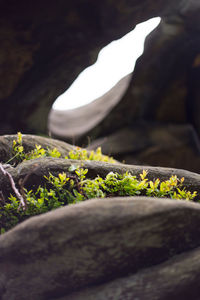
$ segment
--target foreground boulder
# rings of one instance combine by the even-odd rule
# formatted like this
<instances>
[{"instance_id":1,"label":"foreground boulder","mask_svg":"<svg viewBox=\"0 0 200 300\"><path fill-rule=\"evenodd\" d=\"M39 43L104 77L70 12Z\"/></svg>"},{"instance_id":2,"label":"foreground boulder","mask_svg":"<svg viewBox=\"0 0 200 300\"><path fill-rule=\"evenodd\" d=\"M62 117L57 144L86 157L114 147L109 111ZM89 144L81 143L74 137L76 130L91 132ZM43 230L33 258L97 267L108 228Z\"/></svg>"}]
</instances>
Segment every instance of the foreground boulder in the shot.
<instances>
[{"instance_id":1,"label":"foreground boulder","mask_svg":"<svg viewBox=\"0 0 200 300\"><path fill-rule=\"evenodd\" d=\"M200 252L200 247L196 249L176 256L163 263L140 271L133 275L114 280L106 284L102 284L73 294L68 297L58 298L61 300L85 300L83 299L91 300L96 299L94 300L108 299L119 300L123 299L132 300L132 299L147 300L151 299L158 300L162 299L164 300L173 299L171 300L184 299L182 300L192 299L197 300L199 297L200 285L198 281L200 264L199 266Z\"/></svg>"},{"instance_id":2,"label":"foreground boulder","mask_svg":"<svg viewBox=\"0 0 200 300\"><path fill-rule=\"evenodd\" d=\"M131 197L127 198L100 199L88 200L83 203L66 207L29 219L0 237L0 292L2 300L13 299L61 299L103 299L148 299L166 299L170 296L174 299L181 295L186 299L186 295L198 299L200 288L199 280L200 270L199 266L200 246L200 204L164 199L155 199L144 197ZM72 292L80 292L73 296Z\"/></svg>"}]
</instances>

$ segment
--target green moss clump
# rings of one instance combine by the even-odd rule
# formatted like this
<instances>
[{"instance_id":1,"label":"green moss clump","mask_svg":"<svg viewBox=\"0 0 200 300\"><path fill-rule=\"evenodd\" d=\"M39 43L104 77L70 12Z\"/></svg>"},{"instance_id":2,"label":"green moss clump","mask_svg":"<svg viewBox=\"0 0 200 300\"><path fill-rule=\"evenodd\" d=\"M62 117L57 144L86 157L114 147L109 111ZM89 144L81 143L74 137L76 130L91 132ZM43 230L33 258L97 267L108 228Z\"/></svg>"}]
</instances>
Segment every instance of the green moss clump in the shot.
<instances>
[{"instance_id":1,"label":"green moss clump","mask_svg":"<svg viewBox=\"0 0 200 300\"><path fill-rule=\"evenodd\" d=\"M31 151L27 153L25 153L23 145L22 136L23 135L19 132L18 132L16 140L13 140L13 157L6 163L14 162L15 165L23 161L28 160L34 159L42 157L53 157L57 158L61 157L61 153L56 149L58 148L51 149L47 148L47 149L42 148L41 145L35 145L35 148ZM99 147L95 150L89 151L76 146L74 150L69 151L68 156L65 157L65 159L84 160L90 160L106 162L111 163L115 163L116 161L111 157L102 154L101 147Z\"/></svg>"},{"instance_id":2,"label":"green moss clump","mask_svg":"<svg viewBox=\"0 0 200 300\"><path fill-rule=\"evenodd\" d=\"M11 194L9 198L0 202L0 232L1 234L12 228L16 225L32 216L41 214L66 205L69 205L93 198L101 198L119 196L140 196L138 195L153 197L192 200L196 197L197 193L188 191L183 186L184 178L178 179L177 176L171 176L168 180L160 182L158 178L154 181L148 180L146 171L144 169L138 178L128 172L121 174L111 172L104 178L98 176L93 179L86 178L88 170L77 166L71 165L69 168L69 174L61 173L55 176L49 172L49 176L44 176L46 180L46 184L37 188L36 192L21 187L21 192L26 206L22 207L19 199L15 196ZM15 164L23 161L47 156L60 158L61 154L56 148L52 149L43 149L40 145L36 145L34 149L28 153L25 153L22 141L22 135L18 132L17 139L13 141L13 156L8 162L14 161ZM88 152L87 150L78 147L74 150L70 151L66 159L87 160L94 160L115 163L114 159L102 154L100 147L95 151Z\"/></svg>"},{"instance_id":3,"label":"green moss clump","mask_svg":"<svg viewBox=\"0 0 200 300\"><path fill-rule=\"evenodd\" d=\"M111 172L104 178L98 176L93 179L87 179L86 175L89 170L78 167L69 168L70 176L65 173L61 173L55 176L50 173L48 177L45 176L46 181L46 185L42 186L39 186L36 192L24 189L24 192L26 200L26 208L24 211L20 206L19 200L15 196L11 195L4 205L0 209L0 222L1 234L13 227L17 224L32 216L47 212L62 206L73 204L92 198L101 198L119 196L136 196L143 195L151 197L166 197L174 199L179 199L192 200L196 197L197 193L188 191L183 187L184 178L178 179L177 176L171 176L168 180L160 182L160 180L151 181L147 179L147 173L145 170L140 174L140 178L137 178L128 172L121 174Z\"/></svg>"}]
</instances>

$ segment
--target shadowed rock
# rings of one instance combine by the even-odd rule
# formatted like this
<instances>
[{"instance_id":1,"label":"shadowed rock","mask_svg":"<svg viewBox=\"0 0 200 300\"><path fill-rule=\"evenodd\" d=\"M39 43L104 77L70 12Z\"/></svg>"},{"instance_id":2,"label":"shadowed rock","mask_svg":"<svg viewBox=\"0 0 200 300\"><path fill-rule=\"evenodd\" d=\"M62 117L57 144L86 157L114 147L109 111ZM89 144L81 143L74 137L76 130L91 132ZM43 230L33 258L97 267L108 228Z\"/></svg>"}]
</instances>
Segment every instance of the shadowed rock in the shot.
<instances>
[{"instance_id":1,"label":"shadowed rock","mask_svg":"<svg viewBox=\"0 0 200 300\"><path fill-rule=\"evenodd\" d=\"M190 299L197 300L199 299L200 284L199 285L200 267L199 261L200 257L200 248L198 247L197 249L178 255L164 263L148 268L142 270L133 275L114 280L106 284L101 284L73 294L67 297L59 298L59 300L102 300L100 299L119 300L123 299L130 300L134 299L143 300L147 300L151 299L156 300L166 300L170 299L175 300L179 299L186 300Z\"/></svg>"},{"instance_id":2,"label":"shadowed rock","mask_svg":"<svg viewBox=\"0 0 200 300\"><path fill-rule=\"evenodd\" d=\"M197 115L199 114L199 107L197 101L198 97L199 67L200 39L198 34L200 25L196 23L196 18L194 18L194 23L192 26L192 14L196 15L196 8L200 11L200 7L197 1L194 1L194 6L191 12L190 21L182 15L177 16L175 15L164 17L158 27L146 38L143 55L137 60L132 79L126 92L122 99L107 117L95 128L86 134L94 138L101 137L115 132L124 127L128 127L133 128L137 121L147 121L151 126L151 122L156 122L174 124L183 124L187 122L191 122L200 135Z\"/></svg>"},{"instance_id":3,"label":"shadowed rock","mask_svg":"<svg viewBox=\"0 0 200 300\"><path fill-rule=\"evenodd\" d=\"M129 198L121 198L89 200L77 205L65 207L30 219L17 226L12 230L0 237L0 292L3 300L10 299L56 299L64 295L70 297L69 294L87 287L107 283L105 287L97 288L97 296L92 299L101 299L98 294L103 295L106 290L110 298L106 299L123 299L119 297L113 298L121 289L126 291L127 283L133 286L131 295L139 295L141 300L148 290L150 299L160 299L153 297L156 293L155 288L152 284L151 271L154 276L156 270L154 266L168 260L167 265L160 265L157 269L167 282L171 280L171 270L180 265L181 258L183 263L188 262L182 269L187 275L187 285L195 285L198 273L195 261L199 255L199 251L193 255L192 252L185 256L174 256L183 252L191 250L200 245L199 235L200 231L200 205L183 201L178 201L166 199L154 199L142 197ZM108 283L121 277L118 282L124 282L126 284L112 293L112 284L110 289ZM167 292L163 295L162 290L167 286L162 277L157 279L156 283L160 285L157 295L166 296ZM173 288L172 295L179 295L180 290L176 290L176 286L173 282ZM148 268L148 270L134 274L143 268ZM143 292L142 281L146 285ZM195 277L192 273L191 269L195 271ZM130 275L135 274L132 281ZM91 293L95 296L93 287ZM169 260L173 256L174 260ZM196 289L200 287L198 283Z\"/></svg>"},{"instance_id":4,"label":"shadowed rock","mask_svg":"<svg viewBox=\"0 0 200 300\"><path fill-rule=\"evenodd\" d=\"M193 126L186 124L175 124L177 125L148 122L138 122L132 128L128 127L118 130L112 134L98 139L91 143L88 149L94 149L98 146L101 146L103 152L115 157L115 158L128 164L145 165L150 165L166 167L181 168L195 172L199 172L200 168L200 145L198 136Z\"/></svg>"}]
</instances>

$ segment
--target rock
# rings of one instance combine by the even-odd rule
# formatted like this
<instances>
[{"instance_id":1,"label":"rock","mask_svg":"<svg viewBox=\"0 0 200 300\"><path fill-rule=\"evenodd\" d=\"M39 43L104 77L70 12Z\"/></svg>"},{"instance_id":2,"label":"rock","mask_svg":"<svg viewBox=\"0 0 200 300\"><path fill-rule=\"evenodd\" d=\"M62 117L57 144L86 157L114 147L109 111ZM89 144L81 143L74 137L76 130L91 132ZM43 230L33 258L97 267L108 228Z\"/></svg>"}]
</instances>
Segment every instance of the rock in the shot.
<instances>
[{"instance_id":1,"label":"rock","mask_svg":"<svg viewBox=\"0 0 200 300\"><path fill-rule=\"evenodd\" d=\"M50 171L54 176L61 172L69 173L69 167L73 164L88 169L88 178L94 178L98 175L105 178L109 172L116 172L120 174L127 172L127 171L136 176L139 177L143 170L147 170L149 180L154 180L159 177L161 181L169 179L172 175L176 175L179 179L183 177L185 178L184 185L187 190L196 191L200 194L200 175L183 169L169 168L156 166L140 165L133 165L123 164L116 161L112 164L98 161L85 161L65 159L64 158L74 147L64 142L52 139L30 135L23 135L23 139L22 139L25 152L27 152L35 148L35 144L38 144L45 148L49 147L52 150L55 146L61 153L61 158L45 157L23 161L14 167L7 163L7 160L13 157L12 150L12 145L13 139L17 139L16 135L0 136L0 162L4 165L6 170L11 174L17 186L21 180L27 179L25 181L25 188L36 189L41 183L46 182L44 179L44 175L48 176ZM0 176L0 190L6 195L10 195L11 189L10 183L7 177L3 176ZM176 144L182 146L181 142ZM176 132L181 134L181 130ZM125 141L123 141L124 145L126 146ZM119 152L119 149L115 150Z\"/></svg>"},{"instance_id":2,"label":"rock","mask_svg":"<svg viewBox=\"0 0 200 300\"><path fill-rule=\"evenodd\" d=\"M65 142L50 138L33 135L27 135L23 134L22 137L22 143L24 148L24 152L26 153L31 151L31 150L35 149L35 145L41 145L41 147L47 149L47 148L52 149L57 148L57 150L61 153L61 157L65 157L69 152L71 150L75 149L75 147ZM9 159L13 157L13 150L12 148L13 144L13 140L17 140L17 135L3 135L5 136L0 136L0 162L2 162L6 163Z\"/></svg>"},{"instance_id":3,"label":"rock","mask_svg":"<svg viewBox=\"0 0 200 300\"><path fill-rule=\"evenodd\" d=\"M80 204L65 207L30 219L22 223L0 237L0 292L2 300L13 299L57 299L63 296L67 299L101 299L102 295L108 295L107 299L122 299L119 295L128 295L131 300L135 294L139 299L157 299L166 299L168 295L177 296L186 291L189 296L199 291L199 250L191 251L200 245L199 235L200 231L200 204L191 203L166 199L154 199L142 197L131 197L129 198L97 199L86 201ZM83 290L83 298L79 294L77 298L70 293ZM84 291L87 286L90 290ZM185 288L181 292L181 287Z\"/></svg>"},{"instance_id":4,"label":"rock","mask_svg":"<svg viewBox=\"0 0 200 300\"><path fill-rule=\"evenodd\" d=\"M88 136L90 141L116 133L123 128L132 129L140 122L153 123L179 125L191 124L199 137L200 132L199 115L199 80L200 76L199 67L200 39L199 35L200 25L199 19L200 5L198 0L155 1L151 0L143 2L138 0L132 1L118 1L104 0L94 5L93 1L67 1L61 0L55 3L44 0L39 3L31 0L27 7L27 1L23 0L18 3L0 0L0 16L1 20L0 39L1 43L0 54L0 101L1 107L0 130L1 134L15 133L16 131L47 134L47 120L54 100L68 88L83 69L95 62L100 49L112 41L121 37L134 28L136 24L156 16L161 16L162 20L159 26L146 38L143 56L138 59L127 91L119 94L113 96L113 90L91 105L73 112L79 118L79 122L74 125L75 117L70 117L64 122L59 112L51 112L49 120L53 122L49 126L55 136L61 137L66 140L71 135L75 135L76 141L81 146L88 144ZM147 158L142 155L140 159L155 165L157 162L154 154L146 152ZM185 167L185 161L175 156L173 167ZM182 156L193 156L194 150L191 146ZM65 122L71 122L71 130L65 131ZM186 168L192 170L196 170L193 161ZM165 134L170 136L170 131ZM101 112L97 111L101 106ZM90 113L94 116L89 118ZM87 122L81 124L82 120Z\"/></svg>"},{"instance_id":5,"label":"rock","mask_svg":"<svg viewBox=\"0 0 200 300\"><path fill-rule=\"evenodd\" d=\"M120 197L88 200L78 204L66 206L28 219L0 236L0 299L5 300L9 299L22 300L68 299L85 300L111 299L115 300L128 299L164 299L198 299L200 288L199 284L200 226L200 207L199 203L161 198L141 197ZM185 178L183 186L188 190L200 192L200 175L185 170L157 167L128 165L117 163L113 164L91 161L67 160L63 158L45 157L22 162L13 168L6 164L6 168L18 187L20 180L26 179L24 186L33 190L44 182L44 176L51 172L54 176L61 172L69 173L69 168L72 164L81 166L88 169L87 178L93 178L98 175L104 177L111 171L121 173L128 171L138 177L142 170L146 168L150 181L160 177L161 182L176 174L178 178ZM56 147L64 154L74 146L51 139L35 136L23 135L23 144L27 151L33 149L37 142L44 147ZM0 148L1 160L6 158L5 152L11 155L13 138L18 136L1 136L0 141ZM0 172L0 190L5 199L12 191L9 180ZM195 201L199 200L197 196Z\"/></svg>"},{"instance_id":6,"label":"rock","mask_svg":"<svg viewBox=\"0 0 200 300\"><path fill-rule=\"evenodd\" d=\"M193 84L193 79L192 70L198 68L199 55L200 51L200 40L197 34L196 23L192 26L192 19L189 21L182 16L172 16L164 17L159 25L146 39L143 53L136 63L132 79L128 88L121 100L106 118L101 122L92 130L86 134L93 139L113 133L124 127L134 127L137 122L145 121L146 122L155 122L177 124L185 124L189 121L198 131L198 136L200 133L197 124L198 106L197 102L198 96L198 92L199 72L195 71L195 81ZM196 13L194 8L193 13ZM198 1L194 1L194 4Z\"/></svg>"},{"instance_id":7,"label":"rock","mask_svg":"<svg viewBox=\"0 0 200 300\"><path fill-rule=\"evenodd\" d=\"M87 134L92 142L89 146L100 144L103 150L113 156L116 152L118 160L124 160L128 163L156 165L187 169L192 171L199 172L199 137L200 133L199 118L199 62L200 40L196 33L196 27L193 28L190 20L175 16L163 18L161 23L146 39L143 55L137 60L133 76L127 91L124 95L122 99L108 115L94 129L90 130ZM88 138L79 140L81 145L87 145ZM155 127L160 131L155 140ZM189 125L185 133L181 131ZM119 143L121 148L117 155L117 149L119 149ZM190 125L194 128L189 129ZM153 137L149 137L152 133Z\"/></svg>"},{"instance_id":8,"label":"rock","mask_svg":"<svg viewBox=\"0 0 200 300\"><path fill-rule=\"evenodd\" d=\"M103 152L115 157L115 158L128 164L145 165L150 165L186 169L195 172L199 172L200 168L200 146L199 139L193 127L189 124L181 125L180 124L176 125L145 122L140 122L130 129L129 127L121 129L110 135L94 140L87 149L92 149L101 146Z\"/></svg>"},{"instance_id":9,"label":"rock","mask_svg":"<svg viewBox=\"0 0 200 300\"><path fill-rule=\"evenodd\" d=\"M171 97L176 94L175 100L180 104L185 97L187 90L187 71L199 50L199 36L198 32L199 24L199 1L172 0L168 1L158 0L155 5L153 0L142 2L138 0L133 2L104 0L94 5L93 1L67 1L51 2L44 0L39 3L31 0L27 7L27 1L23 0L19 2L0 1L1 28L0 33L1 46L0 53L0 89L1 117L0 126L1 134L23 131L27 133L46 133L48 114L55 99L68 88L81 71L96 60L99 50L110 42L121 37L135 27L135 25L152 17L161 16L164 20L158 31L158 38L152 40L151 47L148 47L148 53L143 56L141 69L136 71L137 75L125 98L130 99L132 108L133 101L139 105L139 111L133 107L131 112L127 110L131 105L126 106L127 117L126 122L134 122L135 116L144 117L153 117L158 112L152 109L152 102L162 106L163 98L170 102ZM162 119L171 118L171 114L158 116ZM185 118L184 107L178 118ZM115 119L120 127L125 121L121 118L119 122ZM113 133L113 129L104 124L104 128L108 127ZM123 110L119 108L120 116L122 115ZM111 124L115 122L106 120ZM172 117L177 118L175 113Z\"/></svg>"},{"instance_id":10,"label":"rock","mask_svg":"<svg viewBox=\"0 0 200 300\"><path fill-rule=\"evenodd\" d=\"M2 134L24 129L26 133L46 133L48 114L55 99L68 88L81 71L96 60L99 50L113 40L122 36L133 28L138 23L155 15L157 10L162 14L175 10L175 6L172 1L167 5L161 5L162 1L155 7L151 2L145 10L143 6L138 14L138 3L118 3L105 0L97 5L90 0L84 1L59 1L59 3L50 3L46 0L39 3L30 0L28 5L24 0L19 3L0 2L1 32L0 30L1 48L0 56L1 60L1 92L0 99L2 115L0 126Z\"/></svg>"},{"instance_id":11,"label":"rock","mask_svg":"<svg viewBox=\"0 0 200 300\"><path fill-rule=\"evenodd\" d=\"M134 299L143 300L147 300L151 299L156 300L166 300L170 299L175 300L179 299L186 300L190 299L197 300L199 299L199 294L200 286L198 278L199 278L199 267L200 249L199 246L196 250L188 251L186 253L177 255L166 262L162 263L157 266L153 266L137 272L136 274L114 280L106 284L102 284L95 287L88 288L76 293L71 294L67 296L58 299L61 300L94 300L108 299L111 300L119 300L123 299L130 300Z\"/></svg>"},{"instance_id":12,"label":"rock","mask_svg":"<svg viewBox=\"0 0 200 300\"><path fill-rule=\"evenodd\" d=\"M61 111L52 109L49 116L48 124L49 124L48 128L52 135L71 142L75 142L78 138L82 136L95 127L102 121L117 104L121 99L122 96L125 92L129 84L132 74L129 74L122 79L109 91L104 95L89 104L82 106L82 107L70 110L65 110Z\"/></svg>"},{"instance_id":13,"label":"rock","mask_svg":"<svg viewBox=\"0 0 200 300\"><path fill-rule=\"evenodd\" d=\"M184 186L187 190L200 192L200 176L199 174L180 169L168 168L145 166L128 165L116 163L115 164L111 164L103 162L93 161L84 161L64 159L60 158L45 157L43 158L34 159L22 162L17 167L9 169L9 172L12 176L17 185L19 180L24 178L28 176L25 186L27 188L36 189L41 183L45 182L44 175L48 176L50 171L54 176L61 172L69 173L69 167L73 164L88 169L87 178L94 178L98 175L102 177L106 177L109 172L116 172L122 174L128 171L132 174L138 177L144 169L148 172L148 176L147 176L149 180L154 180L158 177L161 181L169 179L173 175L177 175L178 179L184 177ZM0 189L6 194L10 195L10 184L7 177L1 175L0 180Z\"/></svg>"}]
</instances>

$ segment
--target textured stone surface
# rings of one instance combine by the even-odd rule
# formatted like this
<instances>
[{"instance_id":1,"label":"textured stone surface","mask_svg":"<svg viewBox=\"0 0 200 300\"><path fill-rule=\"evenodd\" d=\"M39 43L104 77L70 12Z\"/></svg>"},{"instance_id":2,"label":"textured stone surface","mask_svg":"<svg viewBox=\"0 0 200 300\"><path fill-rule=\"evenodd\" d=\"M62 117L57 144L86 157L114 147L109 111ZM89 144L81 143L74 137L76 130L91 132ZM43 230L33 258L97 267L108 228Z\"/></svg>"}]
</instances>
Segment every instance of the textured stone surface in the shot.
<instances>
[{"instance_id":1,"label":"textured stone surface","mask_svg":"<svg viewBox=\"0 0 200 300\"><path fill-rule=\"evenodd\" d=\"M162 263L157 266L152 267L140 271L134 275L129 276L114 280L106 284L102 284L70 295L58 299L61 300L100 300L104 299L111 300L120 300L124 299L129 300L135 299L142 300L169 300L167 299L175 300L179 299L186 300L190 299L197 300L199 299L200 284L199 285L200 266L199 262L200 256L200 248L178 255L164 263Z\"/></svg>"},{"instance_id":2,"label":"textured stone surface","mask_svg":"<svg viewBox=\"0 0 200 300\"><path fill-rule=\"evenodd\" d=\"M135 124L132 128L129 127L123 128L110 135L97 139L91 143L88 149L96 148L97 146L101 146L103 152L115 157L115 158L128 164L161 166L168 167L181 168L195 172L199 172L200 168L200 142L195 130L191 125L187 124L182 125L182 124L175 125L146 122L140 122Z\"/></svg>"},{"instance_id":3,"label":"textured stone surface","mask_svg":"<svg viewBox=\"0 0 200 300\"><path fill-rule=\"evenodd\" d=\"M65 207L46 214L29 219L0 237L0 292L2 300L13 299L56 299L65 295L70 298L69 294L92 285L108 283L112 280L119 279L118 283L125 282L121 288L127 293L127 284L132 285L129 294L140 296L139 299L147 299L147 292L150 299L160 299L154 295L161 295L161 299L167 299L166 295L179 295L184 282L188 295L192 295L193 287L197 283L195 290L199 290L198 276L199 272L198 263L199 251L182 256L176 255L200 246L200 204L191 203L166 199L156 199L137 197L135 198L121 198L89 200L77 205ZM92 299L102 299L101 295L107 290L109 297L106 299L121 299L113 296L120 291L119 284L117 289L113 295L111 282L111 289L108 284L97 289L97 295ZM176 274L181 274L169 289L165 290ZM160 290L156 291L156 286L151 284L154 277ZM179 287L179 281L182 277L184 281ZM161 276L156 277L156 269ZM164 266L160 263L169 261ZM177 268L182 262L181 270ZM92 296L96 293L92 288ZM152 266L160 264L157 268ZM173 256L174 260L169 260ZM143 268L148 268L147 272ZM133 280L129 277L133 275ZM145 287L141 288L145 282ZM172 273L175 269L176 273ZM176 287L177 281L178 291Z\"/></svg>"}]
</instances>

